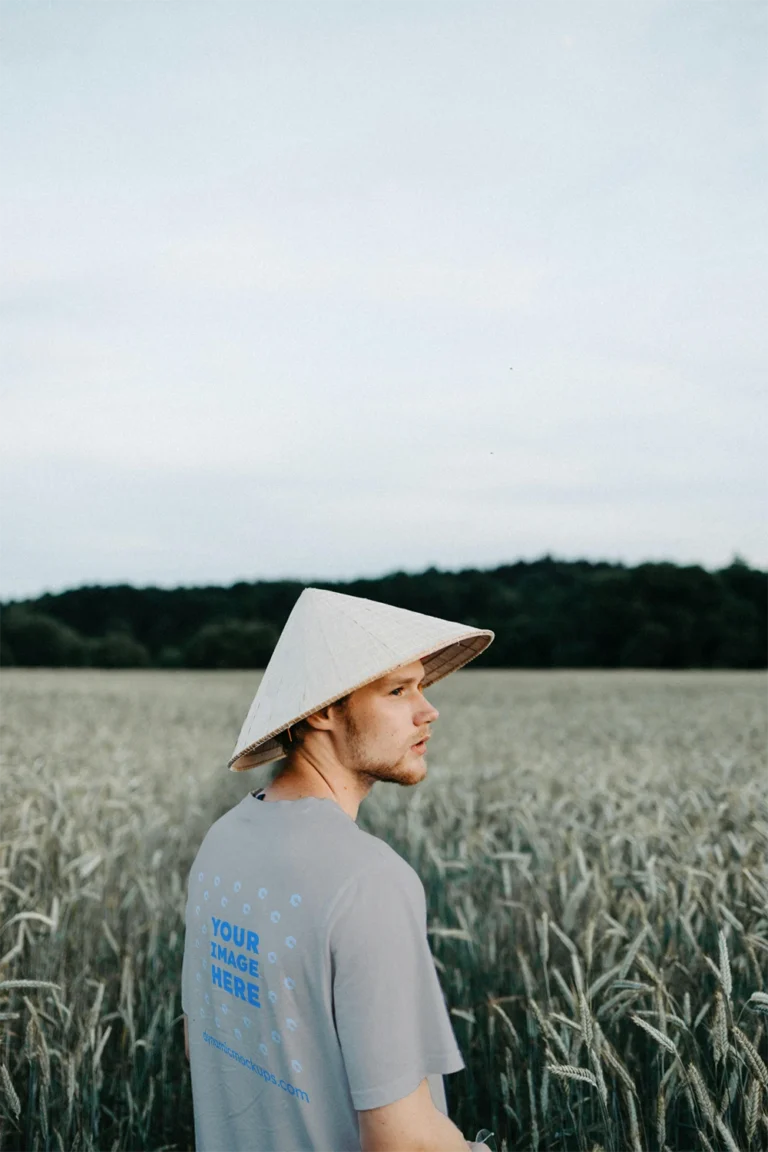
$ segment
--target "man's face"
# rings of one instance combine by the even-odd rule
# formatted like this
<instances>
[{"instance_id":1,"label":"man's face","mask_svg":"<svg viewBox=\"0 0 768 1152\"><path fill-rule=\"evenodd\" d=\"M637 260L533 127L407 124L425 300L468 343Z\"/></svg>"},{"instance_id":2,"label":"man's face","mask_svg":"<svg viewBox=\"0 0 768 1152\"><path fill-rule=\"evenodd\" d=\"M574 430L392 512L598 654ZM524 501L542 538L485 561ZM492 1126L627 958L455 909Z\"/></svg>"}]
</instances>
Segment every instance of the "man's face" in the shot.
<instances>
[{"instance_id":1,"label":"man's face","mask_svg":"<svg viewBox=\"0 0 768 1152\"><path fill-rule=\"evenodd\" d=\"M426 744L421 750L413 747L417 742L430 735L430 727L440 714L426 699L420 686L424 675L423 663L419 660L352 693L344 710L337 713L339 723L336 735L336 753L341 763L351 771L364 774L372 779L410 785L419 783L426 775Z\"/></svg>"}]
</instances>

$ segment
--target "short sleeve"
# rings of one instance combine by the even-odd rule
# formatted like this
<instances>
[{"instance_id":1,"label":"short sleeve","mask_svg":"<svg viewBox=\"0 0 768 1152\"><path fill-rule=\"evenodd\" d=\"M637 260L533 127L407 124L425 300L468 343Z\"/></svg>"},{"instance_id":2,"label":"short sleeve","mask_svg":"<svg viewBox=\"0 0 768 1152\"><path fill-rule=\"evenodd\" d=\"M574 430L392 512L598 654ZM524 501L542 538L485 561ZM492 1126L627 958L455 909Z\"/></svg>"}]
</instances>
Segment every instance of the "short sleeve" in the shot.
<instances>
[{"instance_id":1,"label":"short sleeve","mask_svg":"<svg viewBox=\"0 0 768 1152\"><path fill-rule=\"evenodd\" d=\"M427 939L424 889L416 873L409 876L388 868L365 872L348 882L332 914L329 935L332 969L334 1020L348 1078L353 1105L357 1111L383 1106L411 1094L428 1074L456 1072L465 1066L456 1040Z\"/></svg>"},{"instance_id":2,"label":"short sleeve","mask_svg":"<svg viewBox=\"0 0 768 1152\"><path fill-rule=\"evenodd\" d=\"M189 978L189 971L191 960L189 953L190 947L188 923L189 907L189 895L187 897L184 920L184 941L181 977L181 997L182 1011L189 1017L191 1013L191 1005L189 1001L189 994L188 990Z\"/></svg>"}]
</instances>

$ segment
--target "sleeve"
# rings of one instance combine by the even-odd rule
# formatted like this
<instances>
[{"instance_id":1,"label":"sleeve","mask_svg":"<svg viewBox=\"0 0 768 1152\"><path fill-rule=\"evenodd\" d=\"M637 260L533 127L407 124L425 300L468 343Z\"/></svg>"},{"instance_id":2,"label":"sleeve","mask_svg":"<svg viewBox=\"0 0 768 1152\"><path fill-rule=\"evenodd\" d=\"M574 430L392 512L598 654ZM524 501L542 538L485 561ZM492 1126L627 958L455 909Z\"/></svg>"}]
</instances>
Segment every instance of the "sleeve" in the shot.
<instances>
[{"instance_id":1,"label":"sleeve","mask_svg":"<svg viewBox=\"0 0 768 1152\"><path fill-rule=\"evenodd\" d=\"M334 1019L355 1110L363 1110L387 1105L413 1092L427 1075L457 1072L465 1067L455 1036L426 935L426 905L423 886L415 872L412 878L385 868L358 875L346 884L334 910L330 935Z\"/></svg>"},{"instance_id":2,"label":"sleeve","mask_svg":"<svg viewBox=\"0 0 768 1152\"><path fill-rule=\"evenodd\" d=\"M189 894L187 896L184 919L183 944L181 980L181 1000L182 1010L188 1017L191 1013L190 995L188 990L191 960L189 954L189 949L190 943L188 936Z\"/></svg>"}]
</instances>

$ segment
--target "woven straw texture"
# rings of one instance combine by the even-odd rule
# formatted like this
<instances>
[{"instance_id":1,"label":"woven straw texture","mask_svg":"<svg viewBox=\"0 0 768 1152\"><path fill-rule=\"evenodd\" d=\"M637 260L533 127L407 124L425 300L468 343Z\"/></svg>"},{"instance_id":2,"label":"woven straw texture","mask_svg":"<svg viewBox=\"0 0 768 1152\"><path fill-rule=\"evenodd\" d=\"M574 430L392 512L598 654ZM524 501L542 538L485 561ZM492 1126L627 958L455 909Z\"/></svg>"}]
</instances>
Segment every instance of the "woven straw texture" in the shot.
<instances>
[{"instance_id":1,"label":"woven straw texture","mask_svg":"<svg viewBox=\"0 0 768 1152\"><path fill-rule=\"evenodd\" d=\"M479 655L494 640L494 632L421 614L376 601L314 588L305 588L297 600L274 649L227 766L233 771L244 771L284 756L283 750L274 737L285 729L347 694L411 662L421 659L425 670L425 687L457 670Z\"/></svg>"}]
</instances>

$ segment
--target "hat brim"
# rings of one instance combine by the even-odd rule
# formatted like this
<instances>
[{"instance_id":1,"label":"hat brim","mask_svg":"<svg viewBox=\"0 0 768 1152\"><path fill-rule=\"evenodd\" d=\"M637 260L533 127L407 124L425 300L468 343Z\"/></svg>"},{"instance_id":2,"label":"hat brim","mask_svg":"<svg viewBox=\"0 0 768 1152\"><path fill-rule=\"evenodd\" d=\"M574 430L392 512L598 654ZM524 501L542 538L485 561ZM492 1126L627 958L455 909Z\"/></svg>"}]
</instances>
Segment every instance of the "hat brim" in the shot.
<instances>
[{"instance_id":1,"label":"hat brim","mask_svg":"<svg viewBox=\"0 0 768 1152\"><path fill-rule=\"evenodd\" d=\"M228 766L232 772L246 771L285 756L285 751L274 737L293 725L343 697L417 660L423 660L425 671L423 683L425 688L464 666L481 654L491 643L495 635L494 631L474 629L447 644L443 642L430 648L423 649L359 682L347 687L321 703L286 722L240 752L229 761Z\"/></svg>"}]
</instances>

